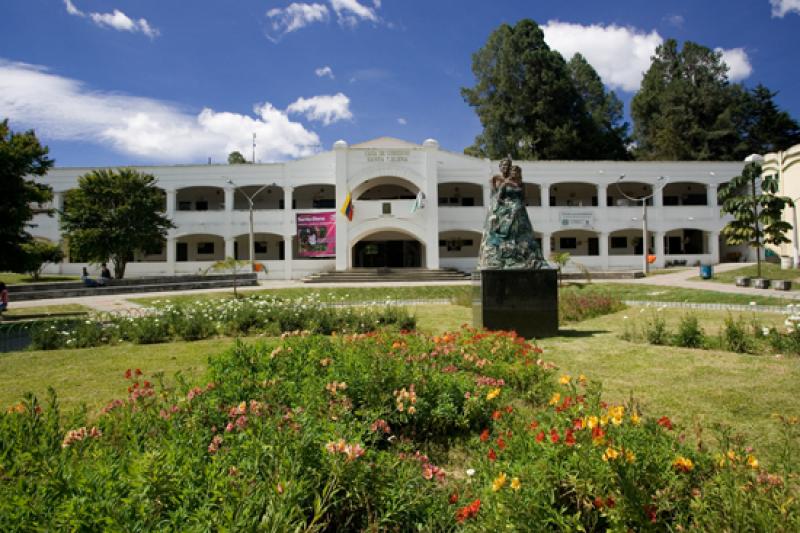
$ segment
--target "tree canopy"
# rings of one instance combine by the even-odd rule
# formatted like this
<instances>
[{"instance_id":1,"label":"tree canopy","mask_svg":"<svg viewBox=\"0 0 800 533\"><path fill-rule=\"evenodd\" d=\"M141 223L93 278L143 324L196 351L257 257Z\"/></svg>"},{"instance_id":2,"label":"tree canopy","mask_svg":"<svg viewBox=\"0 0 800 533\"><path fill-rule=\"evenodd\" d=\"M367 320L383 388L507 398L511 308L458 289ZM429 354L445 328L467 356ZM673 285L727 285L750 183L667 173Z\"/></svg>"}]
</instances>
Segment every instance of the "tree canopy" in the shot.
<instances>
[{"instance_id":1,"label":"tree canopy","mask_svg":"<svg viewBox=\"0 0 800 533\"><path fill-rule=\"evenodd\" d=\"M761 278L761 258L760 249L765 244L778 245L789 241L785 233L792 228L789 223L782 220L782 213L786 206L792 206L792 199L777 195L780 186L776 175L762 177L761 164L752 162L745 165L741 175L734 178L719 190L718 195L722 205L721 210L723 214L730 214L735 218L725 226L721 233L728 244L736 245L745 244L756 249L757 255L757 275Z\"/></svg>"},{"instance_id":2,"label":"tree canopy","mask_svg":"<svg viewBox=\"0 0 800 533\"><path fill-rule=\"evenodd\" d=\"M65 235L69 240L70 248L87 261L99 263L110 260L113 264L116 278L122 278L127 264L136 252L153 252L161 249L168 230L175 226L164 214L164 193L157 188L154 176L123 167L119 170L107 169L94 170L79 178L79 187L67 193L61 224Z\"/></svg>"},{"instance_id":3,"label":"tree canopy","mask_svg":"<svg viewBox=\"0 0 800 533\"><path fill-rule=\"evenodd\" d=\"M614 135L605 136L598 124L603 124L611 130L619 126L618 117L608 118L608 110L616 110L615 104L607 98L602 86L599 97L593 80L598 76L587 62L576 60L574 70L581 89L576 87L565 59L545 43L543 32L533 20L525 19L512 26L503 24L490 35L485 45L473 55L472 67L477 83L473 88L462 88L462 95L467 103L475 109L484 129L465 153L481 157L500 158L508 155L522 159L613 159L625 152L624 142L610 147L597 139L612 142ZM582 96L583 92L599 101L587 106Z\"/></svg>"},{"instance_id":4,"label":"tree canopy","mask_svg":"<svg viewBox=\"0 0 800 533\"><path fill-rule=\"evenodd\" d=\"M237 151L232 151L228 156L227 160L228 164L244 164L249 163L242 154L241 152Z\"/></svg>"},{"instance_id":5,"label":"tree canopy","mask_svg":"<svg viewBox=\"0 0 800 533\"><path fill-rule=\"evenodd\" d=\"M34 205L40 206L37 211L51 214L53 210L41 208L44 204L52 199L52 191L50 187L35 181L29 177L44 176L53 164L53 160L47 157L48 148L41 145L33 130L18 134L11 131L7 119L0 122L0 196L0 270L18 271L24 269L26 254L23 244L31 241L32 237L27 229L34 214Z\"/></svg>"}]
</instances>

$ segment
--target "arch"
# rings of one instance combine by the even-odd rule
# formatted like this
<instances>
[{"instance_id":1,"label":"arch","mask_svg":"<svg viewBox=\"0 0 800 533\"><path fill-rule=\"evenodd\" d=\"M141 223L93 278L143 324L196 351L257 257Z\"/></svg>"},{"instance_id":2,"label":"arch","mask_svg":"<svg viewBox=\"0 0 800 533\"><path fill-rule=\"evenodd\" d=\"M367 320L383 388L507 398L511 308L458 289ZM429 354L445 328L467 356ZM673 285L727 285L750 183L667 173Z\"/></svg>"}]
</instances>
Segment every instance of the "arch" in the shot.
<instances>
[{"instance_id":1,"label":"arch","mask_svg":"<svg viewBox=\"0 0 800 533\"><path fill-rule=\"evenodd\" d=\"M555 253L562 252L567 252L574 256L600 256L600 251L599 232L589 230L575 229L569 229L553 232L550 237L551 241L551 252Z\"/></svg>"},{"instance_id":2,"label":"arch","mask_svg":"<svg viewBox=\"0 0 800 533\"><path fill-rule=\"evenodd\" d=\"M425 241L405 229L397 228L383 228L364 232L357 238L352 240L350 251L351 265L356 268L364 267L371 268L414 268L425 267Z\"/></svg>"},{"instance_id":3,"label":"arch","mask_svg":"<svg viewBox=\"0 0 800 533\"><path fill-rule=\"evenodd\" d=\"M209 186L191 186L176 189L176 211L217 211L225 209L225 196L223 187Z\"/></svg>"},{"instance_id":4,"label":"arch","mask_svg":"<svg viewBox=\"0 0 800 533\"><path fill-rule=\"evenodd\" d=\"M669 182L662 190L663 206L704 206L708 205L708 189L707 184L699 182L687 181Z\"/></svg>"},{"instance_id":5,"label":"arch","mask_svg":"<svg viewBox=\"0 0 800 533\"><path fill-rule=\"evenodd\" d=\"M710 247L709 239L714 237L711 231L696 228L674 228L664 232L664 251L665 255L699 255L709 253Z\"/></svg>"},{"instance_id":6,"label":"arch","mask_svg":"<svg viewBox=\"0 0 800 533\"><path fill-rule=\"evenodd\" d=\"M284 260L285 254L284 245L284 238L282 235L268 232L254 232L255 254L255 260ZM234 236L234 257L238 260L249 260L249 233L245 233Z\"/></svg>"},{"instance_id":7,"label":"arch","mask_svg":"<svg viewBox=\"0 0 800 533\"><path fill-rule=\"evenodd\" d=\"M608 256L641 256L643 252L642 247L642 228L618 228L608 234ZM655 232L648 230L648 253L654 253L655 248Z\"/></svg>"},{"instance_id":8,"label":"arch","mask_svg":"<svg viewBox=\"0 0 800 533\"><path fill-rule=\"evenodd\" d=\"M280 186L275 184L271 184L259 192L263 185L247 185L236 188L233 193L233 209L249 211L249 203L244 195L245 193L253 199L253 210L273 210L284 209L284 189ZM252 196L257 193L255 197Z\"/></svg>"},{"instance_id":9,"label":"arch","mask_svg":"<svg viewBox=\"0 0 800 533\"><path fill-rule=\"evenodd\" d=\"M381 176L363 182L351 192L351 197L355 200L377 200L400 199L414 199L421 188L411 181L401 177L393 176Z\"/></svg>"},{"instance_id":10,"label":"arch","mask_svg":"<svg viewBox=\"0 0 800 533\"><path fill-rule=\"evenodd\" d=\"M653 188L652 184L644 182L632 181L624 181L622 182L615 182L608 185L607 190L607 206L612 207L626 207L641 206L641 201L629 200L626 196L634 198L638 198L652 196L646 200L648 206L653 206L653 197L652 199Z\"/></svg>"},{"instance_id":11,"label":"arch","mask_svg":"<svg viewBox=\"0 0 800 533\"><path fill-rule=\"evenodd\" d=\"M379 164L381 165L370 166L370 168L348 179L348 185L350 188L352 197L357 198L363 190L362 188L366 182L372 182L377 179L389 177L406 181L413 185L415 191L423 190L426 182L425 178L420 174L410 168L387 164Z\"/></svg>"},{"instance_id":12,"label":"arch","mask_svg":"<svg viewBox=\"0 0 800 533\"><path fill-rule=\"evenodd\" d=\"M562 181L550 185L549 190L550 197L549 201L551 206L568 207L590 207L598 205L597 193L597 185L589 182L575 181Z\"/></svg>"},{"instance_id":13,"label":"arch","mask_svg":"<svg viewBox=\"0 0 800 533\"><path fill-rule=\"evenodd\" d=\"M438 242L440 258L471 257L477 258L479 253L482 233L478 231L464 230L448 230L439 232L439 242Z\"/></svg>"},{"instance_id":14,"label":"arch","mask_svg":"<svg viewBox=\"0 0 800 533\"><path fill-rule=\"evenodd\" d=\"M525 205L529 207L539 207L542 205L541 188L540 184L528 182L524 182L524 187Z\"/></svg>"},{"instance_id":15,"label":"arch","mask_svg":"<svg viewBox=\"0 0 800 533\"><path fill-rule=\"evenodd\" d=\"M218 261L224 259L225 253L225 241L222 236L213 234L206 234L190 233L175 237L176 255L176 261L180 262L191 261Z\"/></svg>"},{"instance_id":16,"label":"arch","mask_svg":"<svg viewBox=\"0 0 800 533\"><path fill-rule=\"evenodd\" d=\"M319 184L307 184L296 187L292 194L293 209L336 209L336 190L334 185L321 183Z\"/></svg>"},{"instance_id":17,"label":"arch","mask_svg":"<svg viewBox=\"0 0 800 533\"><path fill-rule=\"evenodd\" d=\"M437 185L438 199L439 206L449 207L456 206L483 206L483 186L475 183L454 181L456 182L452 182L440 183Z\"/></svg>"}]
</instances>

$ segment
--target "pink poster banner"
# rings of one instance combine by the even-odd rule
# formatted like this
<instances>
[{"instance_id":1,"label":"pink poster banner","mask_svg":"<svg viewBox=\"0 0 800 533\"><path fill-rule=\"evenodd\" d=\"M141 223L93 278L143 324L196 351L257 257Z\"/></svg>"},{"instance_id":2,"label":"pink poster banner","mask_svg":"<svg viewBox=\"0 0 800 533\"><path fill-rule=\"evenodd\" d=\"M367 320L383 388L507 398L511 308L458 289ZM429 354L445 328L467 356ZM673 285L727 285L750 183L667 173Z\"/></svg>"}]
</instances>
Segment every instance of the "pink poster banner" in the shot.
<instances>
[{"instance_id":1,"label":"pink poster banner","mask_svg":"<svg viewBox=\"0 0 800 533\"><path fill-rule=\"evenodd\" d=\"M301 213L296 215L296 220L298 243L298 257L335 257L336 239L336 211L331 212Z\"/></svg>"}]
</instances>

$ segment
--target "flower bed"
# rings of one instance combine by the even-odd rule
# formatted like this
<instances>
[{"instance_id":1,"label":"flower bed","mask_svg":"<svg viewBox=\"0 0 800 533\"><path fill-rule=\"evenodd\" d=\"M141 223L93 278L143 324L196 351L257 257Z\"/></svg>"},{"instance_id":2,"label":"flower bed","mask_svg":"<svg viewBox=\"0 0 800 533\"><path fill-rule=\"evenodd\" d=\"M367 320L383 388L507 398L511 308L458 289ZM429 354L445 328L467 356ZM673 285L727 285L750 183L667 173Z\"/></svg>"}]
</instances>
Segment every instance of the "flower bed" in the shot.
<instances>
[{"instance_id":1,"label":"flower bed","mask_svg":"<svg viewBox=\"0 0 800 533\"><path fill-rule=\"evenodd\" d=\"M340 333L363 333L387 326L393 326L399 329L414 329L416 320L404 308L392 306L347 306L337 307L326 305L311 297L294 299L286 299L254 296L248 298L224 300L199 299L193 302L173 304L168 301L140 315L110 314L83 320L68 319L42 322L31 330L32 348L41 349L81 348L125 341L141 344L163 343L175 339L192 341L219 335L264 334L276 336L285 331L306 330L326 334L336 331Z\"/></svg>"},{"instance_id":2,"label":"flower bed","mask_svg":"<svg viewBox=\"0 0 800 533\"><path fill-rule=\"evenodd\" d=\"M724 440L719 453L707 450L702 442L688 437L667 417L647 417L635 404L611 405L603 402L599 387L582 377L560 376L541 356L540 348L509 333L490 333L468 329L435 337L414 333L376 333L324 336L305 333L285 334L279 342L241 343L210 361L208 381L201 386L165 386L160 376L147 376L135 368L124 373L127 395L108 404L100 413L60 414L54 397L46 406L31 397L0 415L0 528L111 530L310 530L485 531L542 529L595 530L723 530L734 515L740 530L797 530L800 525L793 454L797 445L797 420L784 418L788 459L778 472L766 472L754 451L733 440Z\"/></svg>"}]
</instances>

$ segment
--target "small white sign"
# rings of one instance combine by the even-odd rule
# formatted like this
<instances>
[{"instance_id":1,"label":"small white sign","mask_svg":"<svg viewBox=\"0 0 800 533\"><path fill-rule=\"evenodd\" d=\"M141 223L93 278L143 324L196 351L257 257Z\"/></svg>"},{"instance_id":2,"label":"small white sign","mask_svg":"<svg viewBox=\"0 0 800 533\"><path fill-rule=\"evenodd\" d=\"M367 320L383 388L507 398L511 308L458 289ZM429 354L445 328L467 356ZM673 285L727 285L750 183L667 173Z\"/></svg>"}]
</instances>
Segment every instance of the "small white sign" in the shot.
<instances>
[{"instance_id":1,"label":"small white sign","mask_svg":"<svg viewBox=\"0 0 800 533\"><path fill-rule=\"evenodd\" d=\"M407 162L410 154L410 150L398 149L376 150L373 149L365 151L365 155L368 162Z\"/></svg>"},{"instance_id":2,"label":"small white sign","mask_svg":"<svg viewBox=\"0 0 800 533\"><path fill-rule=\"evenodd\" d=\"M592 228L594 225L594 217L592 213L560 212L560 225L564 228Z\"/></svg>"}]
</instances>

